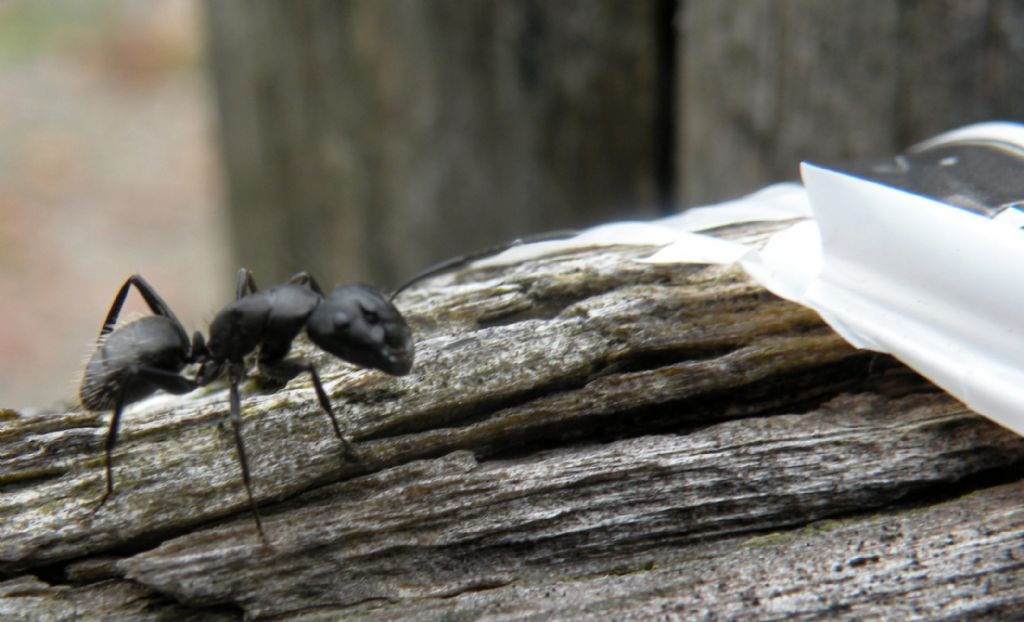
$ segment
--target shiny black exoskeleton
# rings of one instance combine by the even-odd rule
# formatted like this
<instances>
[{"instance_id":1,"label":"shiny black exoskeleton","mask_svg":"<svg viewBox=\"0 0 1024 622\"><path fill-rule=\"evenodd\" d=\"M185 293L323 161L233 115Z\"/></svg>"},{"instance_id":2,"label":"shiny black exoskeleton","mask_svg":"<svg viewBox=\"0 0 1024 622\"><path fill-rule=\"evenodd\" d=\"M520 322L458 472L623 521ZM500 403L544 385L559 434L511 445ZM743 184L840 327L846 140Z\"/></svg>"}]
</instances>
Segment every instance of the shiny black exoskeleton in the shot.
<instances>
[{"instance_id":1,"label":"shiny black exoskeleton","mask_svg":"<svg viewBox=\"0 0 1024 622\"><path fill-rule=\"evenodd\" d=\"M113 410L113 414L105 442L106 491L96 509L102 506L113 492L111 457L123 407L160 389L180 395L216 380L226 369L229 378L230 412L245 488L261 540L267 542L252 494L250 472L241 433L239 383L246 376L245 358L254 352L261 374L285 382L303 371L310 374L319 403L329 417L335 434L351 455L355 455L338 424L315 367L301 358L286 358L296 337L304 329L318 347L347 361L396 375L409 374L415 357L411 330L387 297L372 288L359 284L340 286L325 296L312 276L300 272L281 285L260 292L249 270L240 270L236 299L217 314L211 325L208 345L198 331L190 343L185 329L156 291L138 274L129 278L118 292L101 329L99 346L86 367L80 391L81 404L91 411ZM154 314L113 330L131 285L137 288ZM201 364L195 379L180 374L191 363Z\"/></svg>"},{"instance_id":2,"label":"shiny black exoskeleton","mask_svg":"<svg viewBox=\"0 0 1024 622\"><path fill-rule=\"evenodd\" d=\"M126 280L117 293L99 334L99 346L87 363L79 393L83 407L95 411L113 410L105 442L105 492L97 508L104 504L113 491L111 456L116 441L120 418L124 407L161 389L174 394L186 393L197 387L196 382L180 375L181 370L205 351L202 335L196 332L191 343L185 329L166 303L140 275L133 275ZM135 286L154 313L113 331L131 285Z\"/></svg>"},{"instance_id":3,"label":"shiny black exoskeleton","mask_svg":"<svg viewBox=\"0 0 1024 622\"><path fill-rule=\"evenodd\" d=\"M97 509L104 504L113 491L111 455L123 407L160 389L180 395L211 382L227 371L229 379L230 412L245 488L261 540L266 540L252 494L248 463L241 434L239 384L246 374L245 358L254 352L261 374L284 382L303 372L309 372L319 403L330 419L335 434L354 457L351 446L342 433L314 365L300 358L286 358L292 343L303 329L316 346L349 362L400 376L410 372L415 350L410 329L392 302L398 294L421 280L458 268L521 243L564 238L574 233L561 231L532 236L444 261L407 280L388 297L368 286L357 284L342 286L325 295L309 274L300 272L283 284L260 292L248 270L240 270L235 300L219 312L210 327L208 346L198 331L191 340L169 307L141 276L133 275L121 286L101 329L99 346L86 367L80 393L82 404L91 411L114 411L105 442L106 489ZM114 329L127 293L134 284L155 314ZM184 377L180 372L191 363L201 364L195 379Z\"/></svg>"},{"instance_id":4,"label":"shiny black exoskeleton","mask_svg":"<svg viewBox=\"0 0 1024 622\"><path fill-rule=\"evenodd\" d=\"M381 370L393 375L405 375L411 370L414 358L414 346L411 331L401 315L388 299L375 289L359 284L340 286L325 296L313 277L304 272L297 273L285 283L267 290L258 290L250 271L240 270L236 300L219 312L211 324L208 344L197 379L201 386L211 382L227 370L230 392L230 414L235 433L244 482L253 514L262 538L262 528L252 495L250 474L240 431L241 420L238 384L246 376L245 357L256 352L257 366L263 375L284 382L303 372L309 373L320 405L329 417L335 434L353 457L352 447L341 431L315 366L302 358L286 358L292 343L304 328L312 342L322 349L351 363Z\"/></svg>"}]
</instances>

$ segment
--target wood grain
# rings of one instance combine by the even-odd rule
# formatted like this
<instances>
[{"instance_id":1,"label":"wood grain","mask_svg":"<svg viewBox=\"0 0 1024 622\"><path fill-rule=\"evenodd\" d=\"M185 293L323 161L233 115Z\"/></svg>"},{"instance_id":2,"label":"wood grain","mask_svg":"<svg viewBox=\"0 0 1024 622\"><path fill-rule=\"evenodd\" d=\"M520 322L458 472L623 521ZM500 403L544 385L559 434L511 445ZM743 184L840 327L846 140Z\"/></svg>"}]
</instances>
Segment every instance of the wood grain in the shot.
<instances>
[{"instance_id":1,"label":"wood grain","mask_svg":"<svg viewBox=\"0 0 1024 622\"><path fill-rule=\"evenodd\" d=\"M0 611L48 612L55 621L90 603L134 620L198 613L283 619L484 617L488 619L650 617L662 611L699 617L767 619L779 614L938 618L952 611L1010 611L1024 600L1024 548L1018 500L1024 440L975 414L890 358L852 350L807 310L772 297L734 267L654 265L637 261L649 248L579 250L501 268L475 269L433 280L398 299L418 338L415 372L403 379L352 368L301 345L314 361L361 458L346 462L305 378L276 391L253 380L243 391L244 432L272 550L261 548L248 513L226 416L224 387L139 404L126 413L115 458L116 495L98 513L92 510L102 491L102 443L106 415L79 411L22 414L5 411L0 436L0 571L12 579L0 585ZM755 227L728 234L756 240L766 229Z\"/></svg>"}]
</instances>

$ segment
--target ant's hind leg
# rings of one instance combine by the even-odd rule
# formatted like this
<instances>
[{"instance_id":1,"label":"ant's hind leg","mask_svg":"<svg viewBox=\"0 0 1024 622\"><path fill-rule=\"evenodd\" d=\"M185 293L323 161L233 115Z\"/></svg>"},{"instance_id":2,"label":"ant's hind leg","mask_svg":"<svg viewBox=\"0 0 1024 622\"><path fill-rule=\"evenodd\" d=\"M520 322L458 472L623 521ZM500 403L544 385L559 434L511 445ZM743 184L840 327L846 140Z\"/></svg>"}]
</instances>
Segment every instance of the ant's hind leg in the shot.
<instances>
[{"instance_id":1,"label":"ant's hind leg","mask_svg":"<svg viewBox=\"0 0 1024 622\"><path fill-rule=\"evenodd\" d=\"M172 321L180 332L187 337L185 329L168 305L149 283L140 275L136 274L131 276L126 280L118 291L101 328L100 334L101 338L111 332L116 324L120 313L122 309L130 287L134 285L154 314L166 317Z\"/></svg>"},{"instance_id":2,"label":"ant's hind leg","mask_svg":"<svg viewBox=\"0 0 1024 622\"><path fill-rule=\"evenodd\" d=\"M121 391L117 397L107 434L104 441L105 453L105 491L98 504L94 507L93 512L98 511L106 502L113 493L112 452L116 442L120 420L124 405L124 391Z\"/></svg>"},{"instance_id":3,"label":"ant's hind leg","mask_svg":"<svg viewBox=\"0 0 1024 622\"><path fill-rule=\"evenodd\" d=\"M100 501L93 511L98 511L106 502L113 492L112 453L116 444L121 416L125 405L125 394L123 390L118 393L104 444L105 452L105 491ZM194 390L197 386L196 382L172 372L157 368L143 367L139 371L139 376L143 378L167 392L175 394L183 394Z\"/></svg>"}]
</instances>

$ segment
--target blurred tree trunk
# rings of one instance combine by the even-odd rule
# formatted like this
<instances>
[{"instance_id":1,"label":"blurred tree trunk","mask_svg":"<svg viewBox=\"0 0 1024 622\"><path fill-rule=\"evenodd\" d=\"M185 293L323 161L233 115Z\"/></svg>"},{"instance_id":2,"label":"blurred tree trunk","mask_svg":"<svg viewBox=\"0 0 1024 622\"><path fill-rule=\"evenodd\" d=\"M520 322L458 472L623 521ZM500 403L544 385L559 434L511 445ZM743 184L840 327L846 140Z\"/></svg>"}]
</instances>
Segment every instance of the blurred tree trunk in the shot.
<instances>
[{"instance_id":1,"label":"blurred tree trunk","mask_svg":"<svg viewBox=\"0 0 1024 622\"><path fill-rule=\"evenodd\" d=\"M599 0L560 2L479 0L242 2L233 0L207 4L237 258L267 280L300 269L313 269L326 280L360 278L386 285L433 261L526 232L648 216L674 199L683 206L728 199L780 180L796 178L801 159L824 162L890 154L941 131L984 119L1022 117L1024 102L1024 5L1007 0L877 2L796 0Z\"/></svg>"},{"instance_id":2,"label":"blurred tree trunk","mask_svg":"<svg viewBox=\"0 0 1024 622\"><path fill-rule=\"evenodd\" d=\"M593 223L623 216L623 208L650 208L667 196L668 112L662 86L669 83L658 25L667 33L671 21L661 14L669 1L596 0L559 2L349 0L340 2L233 2L208 3L211 56L219 98L221 127L237 259L266 280L310 268L326 280L361 278L390 284L430 262L527 232Z\"/></svg>"},{"instance_id":3,"label":"blurred tree trunk","mask_svg":"<svg viewBox=\"0 0 1024 622\"><path fill-rule=\"evenodd\" d=\"M691 205L731 198L779 180L797 178L799 161L811 159L823 162L892 154L937 133L981 120L1024 118L1024 3L1002 0L974 0L970 2L885 2L793 0L752 2L741 0L686 0L682 14L678 69L679 107L677 175L680 181L677 195L683 204Z\"/></svg>"}]
</instances>

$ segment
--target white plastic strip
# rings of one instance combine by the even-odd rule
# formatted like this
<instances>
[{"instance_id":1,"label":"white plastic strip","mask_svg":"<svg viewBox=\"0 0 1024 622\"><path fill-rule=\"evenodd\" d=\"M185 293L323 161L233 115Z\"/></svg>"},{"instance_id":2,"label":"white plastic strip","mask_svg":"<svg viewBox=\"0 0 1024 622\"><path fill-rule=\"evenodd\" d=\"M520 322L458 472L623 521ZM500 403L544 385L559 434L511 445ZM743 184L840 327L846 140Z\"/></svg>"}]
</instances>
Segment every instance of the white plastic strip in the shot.
<instances>
[{"instance_id":1,"label":"white plastic strip","mask_svg":"<svg viewBox=\"0 0 1024 622\"><path fill-rule=\"evenodd\" d=\"M648 223L613 223L588 230L575 238L516 247L479 264L500 265L561 251L605 245L635 245L661 248L643 261L658 263L739 263L755 279L777 295L815 309L839 334L856 347L890 353L978 412L1024 436L1024 230L914 194L807 164L801 169L805 186L784 183L718 206L691 209L679 215ZM761 250L700 233L732 223L796 220L795 224L773 235ZM985 123L944 134L918 147L944 143L995 140L1024 149L1024 125Z\"/></svg>"}]
</instances>

